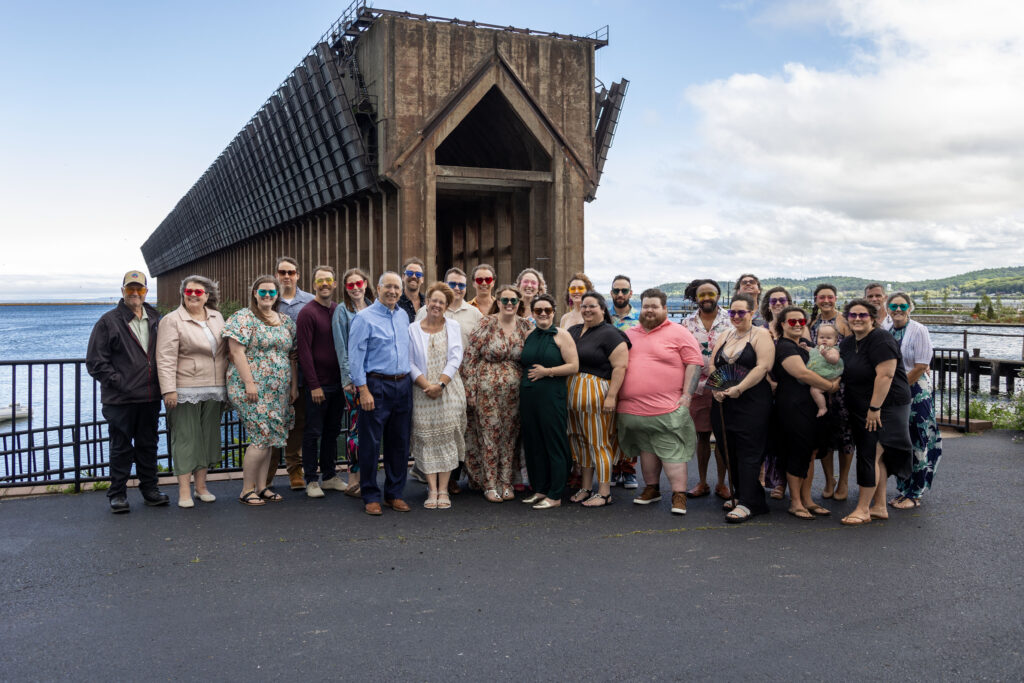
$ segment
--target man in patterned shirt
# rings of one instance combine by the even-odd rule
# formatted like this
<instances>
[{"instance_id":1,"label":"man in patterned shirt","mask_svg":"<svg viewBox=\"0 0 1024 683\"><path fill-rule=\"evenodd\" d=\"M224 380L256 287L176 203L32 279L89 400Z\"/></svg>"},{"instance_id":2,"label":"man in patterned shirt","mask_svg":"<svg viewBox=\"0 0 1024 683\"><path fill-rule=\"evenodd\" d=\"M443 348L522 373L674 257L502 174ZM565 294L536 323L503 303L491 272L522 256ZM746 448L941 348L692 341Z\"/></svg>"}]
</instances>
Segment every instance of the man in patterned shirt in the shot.
<instances>
[{"instance_id":1,"label":"man in patterned shirt","mask_svg":"<svg viewBox=\"0 0 1024 683\"><path fill-rule=\"evenodd\" d=\"M711 391L704 389L708 377L712 352L720 335L732 328L727 312L718 305L721 293L718 283L712 279L699 279L691 282L685 290L685 297L696 302L698 308L683 320L682 325L691 332L700 344L704 363L697 392L693 397L689 407L697 433L696 453L698 462L699 483L686 493L693 498L709 495L710 490L707 480L707 471L711 453L710 444L711 431L710 413L712 401ZM730 496L726 481L726 469L724 459L716 448L717 482L715 494L727 500Z\"/></svg>"},{"instance_id":2,"label":"man in patterned shirt","mask_svg":"<svg viewBox=\"0 0 1024 683\"><path fill-rule=\"evenodd\" d=\"M639 324L639 311L632 308L630 301L632 296L631 281L628 276L619 274L613 280L611 294L613 306L611 313L612 322L616 328L623 332ZM637 489L637 481L635 467L635 459L629 459L624 456L622 460L614 463L610 482L613 486L621 484L625 489Z\"/></svg>"}]
</instances>

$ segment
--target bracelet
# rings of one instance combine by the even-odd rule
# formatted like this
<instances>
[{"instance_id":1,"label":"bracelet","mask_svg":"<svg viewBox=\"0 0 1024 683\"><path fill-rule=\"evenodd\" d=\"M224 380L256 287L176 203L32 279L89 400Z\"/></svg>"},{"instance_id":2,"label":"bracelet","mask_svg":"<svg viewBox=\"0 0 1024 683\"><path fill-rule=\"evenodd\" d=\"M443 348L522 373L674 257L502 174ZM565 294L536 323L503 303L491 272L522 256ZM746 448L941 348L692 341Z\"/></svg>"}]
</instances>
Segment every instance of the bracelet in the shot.
<instances>
[{"instance_id":1,"label":"bracelet","mask_svg":"<svg viewBox=\"0 0 1024 683\"><path fill-rule=\"evenodd\" d=\"M869 406L869 409L867 409L871 412L876 412L880 411L880 407L873 406Z\"/></svg>"}]
</instances>

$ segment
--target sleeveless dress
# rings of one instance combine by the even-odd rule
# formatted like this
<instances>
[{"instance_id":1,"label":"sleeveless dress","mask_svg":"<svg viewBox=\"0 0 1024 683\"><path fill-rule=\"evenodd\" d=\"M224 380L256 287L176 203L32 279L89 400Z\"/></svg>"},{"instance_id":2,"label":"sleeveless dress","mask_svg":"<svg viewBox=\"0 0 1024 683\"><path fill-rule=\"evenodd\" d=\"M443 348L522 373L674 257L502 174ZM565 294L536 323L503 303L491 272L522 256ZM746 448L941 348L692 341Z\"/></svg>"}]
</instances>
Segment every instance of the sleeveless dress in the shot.
<instances>
[{"instance_id":1,"label":"sleeveless dress","mask_svg":"<svg viewBox=\"0 0 1024 683\"><path fill-rule=\"evenodd\" d=\"M789 374L782 363L790 356L798 356L804 363L808 363L809 352L789 339L783 338L777 342L773 375L778 385L775 394L775 420L778 438L777 447L783 455L785 471L791 475L802 478L807 476L814 445L815 431L817 427L817 407L812 398L809 387Z\"/></svg>"},{"instance_id":2,"label":"sleeveless dress","mask_svg":"<svg viewBox=\"0 0 1024 683\"><path fill-rule=\"evenodd\" d=\"M711 412L712 429L716 438L716 448L722 448L727 454L729 469L739 504L747 507L755 515L768 511L763 488L760 484L759 478L772 407L772 392L766 380L762 380L735 399L727 398L722 403L714 402ZM748 370L755 368L757 357L754 348L748 341L732 364ZM728 364L723 352L724 344L715 355L714 364L717 369Z\"/></svg>"},{"instance_id":3,"label":"sleeveless dress","mask_svg":"<svg viewBox=\"0 0 1024 683\"><path fill-rule=\"evenodd\" d=\"M561 500L572 464L572 459L567 433L567 377L545 377L531 382L527 373L536 363L546 368L557 367L565 363L555 340L557 329L554 325L546 329L535 328L526 339L520 359L522 370L519 398L522 438L530 483L533 490L555 500Z\"/></svg>"}]
</instances>

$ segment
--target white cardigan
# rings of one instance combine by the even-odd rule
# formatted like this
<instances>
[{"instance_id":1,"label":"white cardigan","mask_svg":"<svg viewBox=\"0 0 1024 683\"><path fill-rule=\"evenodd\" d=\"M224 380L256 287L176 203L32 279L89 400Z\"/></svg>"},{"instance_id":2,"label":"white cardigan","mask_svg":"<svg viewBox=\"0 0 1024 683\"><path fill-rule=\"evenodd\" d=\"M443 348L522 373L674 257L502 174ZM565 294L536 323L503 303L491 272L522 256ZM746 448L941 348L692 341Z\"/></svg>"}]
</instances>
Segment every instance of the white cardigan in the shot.
<instances>
[{"instance_id":1,"label":"white cardigan","mask_svg":"<svg viewBox=\"0 0 1024 683\"><path fill-rule=\"evenodd\" d=\"M429 341L429 334L423 331L420 322L414 322L409 325L411 378L414 383L427 369L427 345ZM445 329L447 333L447 360L446 365L442 373L450 378L456 377L463 358L463 350L461 328L459 323L451 319L445 319Z\"/></svg>"}]
</instances>

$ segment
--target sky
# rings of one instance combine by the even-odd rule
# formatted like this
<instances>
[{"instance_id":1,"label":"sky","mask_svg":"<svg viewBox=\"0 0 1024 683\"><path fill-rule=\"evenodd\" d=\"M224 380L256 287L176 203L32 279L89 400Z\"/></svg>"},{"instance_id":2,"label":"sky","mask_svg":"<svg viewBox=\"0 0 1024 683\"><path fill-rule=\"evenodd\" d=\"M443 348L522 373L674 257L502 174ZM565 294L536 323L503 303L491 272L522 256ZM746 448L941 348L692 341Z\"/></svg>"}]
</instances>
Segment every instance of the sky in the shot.
<instances>
[{"instance_id":1,"label":"sky","mask_svg":"<svg viewBox=\"0 0 1024 683\"><path fill-rule=\"evenodd\" d=\"M597 77L606 84L627 77L631 83L596 201L586 205L585 264L597 284L621 272L632 275L635 288L704 276L730 280L747 271L765 278L852 275L890 281L948 276L977 268L1024 265L1024 17L1024 2L983 0L693 0L668 2L440 0L375 1L377 7L582 35L608 24L610 44L597 52ZM79 2L16 3L0 0L0 260L10 279L0 301L116 296L122 272L145 265L138 248L348 4L316 0L277 1Z\"/></svg>"}]
</instances>

